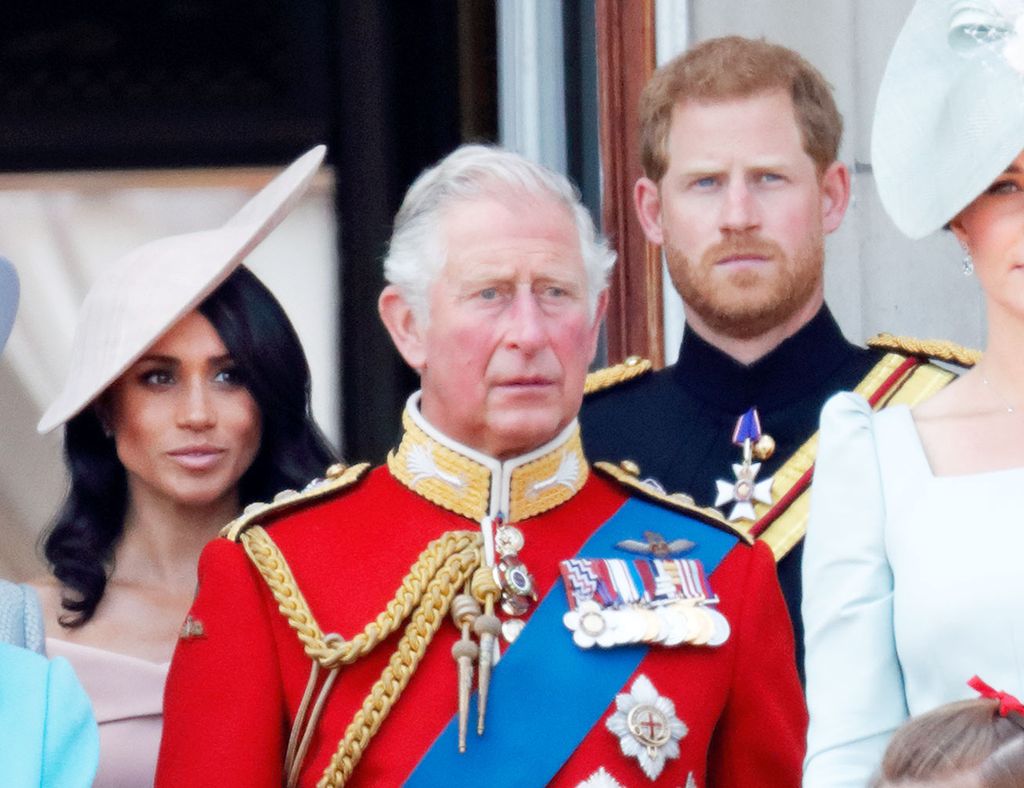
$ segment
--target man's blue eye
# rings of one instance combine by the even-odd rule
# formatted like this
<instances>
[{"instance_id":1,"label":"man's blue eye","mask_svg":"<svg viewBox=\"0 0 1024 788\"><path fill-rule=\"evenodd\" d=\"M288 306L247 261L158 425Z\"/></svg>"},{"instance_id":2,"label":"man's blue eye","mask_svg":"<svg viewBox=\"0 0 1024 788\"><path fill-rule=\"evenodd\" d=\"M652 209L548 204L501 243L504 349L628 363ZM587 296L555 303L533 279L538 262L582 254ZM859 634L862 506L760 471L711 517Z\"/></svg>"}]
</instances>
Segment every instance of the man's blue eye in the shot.
<instances>
[{"instance_id":1,"label":"man's blue eye","mask_svg":"<svg viewBox=\"0 0 1024 788\"><path fill-rule=\"evenodd\" d=\"M498 294L497 288L490 287L485 289L480 292L481 297L487 300L492 300L496 298Z\"/></svg>"}]
</instances>

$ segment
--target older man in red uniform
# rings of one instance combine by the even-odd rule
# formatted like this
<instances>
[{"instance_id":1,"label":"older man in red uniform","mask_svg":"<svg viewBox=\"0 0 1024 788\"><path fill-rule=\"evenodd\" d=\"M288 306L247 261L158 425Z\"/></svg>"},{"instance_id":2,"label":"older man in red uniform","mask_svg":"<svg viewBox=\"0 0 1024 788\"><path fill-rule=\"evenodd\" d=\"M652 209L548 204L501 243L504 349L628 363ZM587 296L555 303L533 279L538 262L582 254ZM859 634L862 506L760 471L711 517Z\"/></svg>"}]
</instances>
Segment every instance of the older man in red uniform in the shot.
<instances>
[{"instance_id":1,"label":"older man in red uniform","mask_svg":"<svg viewBox=\"0 0 1024 788\"><path fill-rule=\"evenodd\" d=\"M749 544L714 512L698 509L611 465L592 469L581 452L576 417L606 302L605 282L613 260L566 179L507 152L470 145L453 153L414 182L396 219L379 310L396 346L422 379L403 416L404 435L384 467L332 469L326 480L301 493L287 492L228 526L201 558L199 593L182 631L168 680L158 786L393 785L554 785L799 786L806 714L794 664L792 636L768 548Z\"/></svg>"}]
</instances>

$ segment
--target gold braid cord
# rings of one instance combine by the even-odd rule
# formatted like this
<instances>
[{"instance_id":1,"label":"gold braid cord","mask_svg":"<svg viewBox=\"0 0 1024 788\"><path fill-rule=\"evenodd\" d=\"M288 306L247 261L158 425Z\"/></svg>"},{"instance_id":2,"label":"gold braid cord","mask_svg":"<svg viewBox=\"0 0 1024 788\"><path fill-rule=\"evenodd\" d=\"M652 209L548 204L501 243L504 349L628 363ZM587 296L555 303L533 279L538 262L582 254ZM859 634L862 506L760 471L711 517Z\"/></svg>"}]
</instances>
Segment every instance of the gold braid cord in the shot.
<instances>
[{"instance_id":1,"label":"gold braid cord","mask_svg":"<svg viewBox=\"0 0 1024 788\"><path fill-rule=\"evenodd\" d=\"M303 644L305 652L314 662L314 672L321 668L335 671L369 653L409 618L405 631L387 665L345 732L336 752L319 783L320 787L344 785L373 737L408 683L447 613L454 597L469 581L475 569L482 564L482 537L478 532L451 531L431 542L418 558L383 611L357 635L349 641L323 633L296 584L285 559L267 532L259 526L254 526L240 536L245 550L267 583L282 613ZM319 713L306 722L309 729L315 727Z\"/></svg>"},{"instance_id":2,"label":"gold braid cord","mask_svg":"<svg viewBox=\"0 0 1024 788\"><path fill-rule=\"evenodd\" d=\"M920 356L930 359L947 362L964 367L971 367L978 363L983 355L981 351L963 346L946 340L922 340L909 337L902 337L886 333L882 333L868 340L867 345L872 348L898 352L908 355Z\"/></svg>"},{"instance_id":3,"label":"gold braid cord","mask_svg":"<svg viewBox=\"0 0 1024 788\"><path fill-rule=\"evenodd\" d=\"M316 481L301 492L293 490L283 490L276 495L273 503L255 502L245 507L243 514L222 528L219 535L236 542L245 530L259 523L263 523L319 500L333 496L360 481L370 469L370 463L362 463L351 467L338 463L327 468L323 480Z\"/></svg>"},{"instance_id":4,"label":"gold braid cord","mask_svg":"<svg viewBox=\"0 0 1024 788\"><path fill-rule=\"evenodd\" d=\"M649 360L636 356L630 356L621 363L589 373L586 377L584 389L584 394L588 395L628 381L647 373L652 369L652 364Z\"/></svg>"}]
</instances>

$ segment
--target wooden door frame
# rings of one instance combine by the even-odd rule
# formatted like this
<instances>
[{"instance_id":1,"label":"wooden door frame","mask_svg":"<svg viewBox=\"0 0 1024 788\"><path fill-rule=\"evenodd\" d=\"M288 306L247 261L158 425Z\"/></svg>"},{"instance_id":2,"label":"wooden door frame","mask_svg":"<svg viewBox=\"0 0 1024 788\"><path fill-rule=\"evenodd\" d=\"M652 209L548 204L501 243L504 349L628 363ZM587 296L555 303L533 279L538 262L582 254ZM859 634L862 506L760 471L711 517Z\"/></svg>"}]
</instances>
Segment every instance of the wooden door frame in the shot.
<instances>
[{"instance_id":1,"label":"wooden door frame","mask_svg":"<svg viewBox=\"0 0 1024 788\"><path fill-rule=\"evenodd\" d=\"M639 155L639 128L637 110L640 94L655 67L655 0L598 0L596 8L600 146L603 182L602 211L603 229L617 251L618 261L611 279L609 305L606 323L609 364L619 362L629 355L643 355L659 367L664 364L664 343L661 256L660 248L647 242L633 208L633 187L642 172Z\"/></svg>"}]
</instances>

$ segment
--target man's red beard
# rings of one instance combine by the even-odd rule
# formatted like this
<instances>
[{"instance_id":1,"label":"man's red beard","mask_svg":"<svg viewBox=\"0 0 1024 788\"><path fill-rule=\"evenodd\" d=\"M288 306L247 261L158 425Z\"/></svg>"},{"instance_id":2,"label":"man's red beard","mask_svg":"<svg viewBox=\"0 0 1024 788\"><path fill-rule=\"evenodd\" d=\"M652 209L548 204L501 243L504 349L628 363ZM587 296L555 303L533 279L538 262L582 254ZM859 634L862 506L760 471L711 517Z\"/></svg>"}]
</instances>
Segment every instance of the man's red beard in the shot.
<instances>
[{"instance_id":1,"label":"man's red beard","mask_svg":"<svg viewBox=\"0 0 1024 788\"><path fill-rule=\"evenodd\" d=\"M725 240L708 248L696 264L668 242L664 247L670 276L688 311L697 315L714 331L738 340L754 338L785 322L806 304L820 287L823 274L824 240L819 237L816 243L806 243L795 258L789 258L775 242L754 236L737 236ZM718 269L718 262L729 258L762 258L764 270L759 270L756 264L733 271Z\"/></svg>"}]
</instances>

